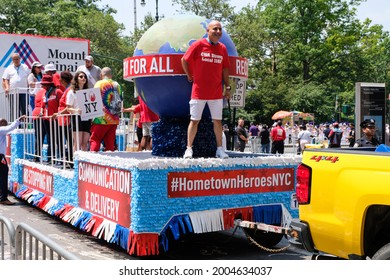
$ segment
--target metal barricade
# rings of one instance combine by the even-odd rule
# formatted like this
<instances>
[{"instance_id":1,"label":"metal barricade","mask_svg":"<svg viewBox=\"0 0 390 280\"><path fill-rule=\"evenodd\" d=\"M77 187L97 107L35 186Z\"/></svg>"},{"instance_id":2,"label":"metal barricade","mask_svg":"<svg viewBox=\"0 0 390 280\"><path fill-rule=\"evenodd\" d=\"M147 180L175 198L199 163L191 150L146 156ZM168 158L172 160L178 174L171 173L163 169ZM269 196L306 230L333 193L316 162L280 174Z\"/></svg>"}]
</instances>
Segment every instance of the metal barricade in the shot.
<instances>
[{"instance_id":1,"label":"metal barricade","mask_svg":"<svg viewBox=\"0 0 390 280\"><path fill-rule=\"evenodd\" d=\"M15 259L15 229L11 221L7 218L3 216L0 216L0 249L1 251L0 260L11 259ZM8 240L8 243L5 241Z\"/></svg>"},{"instance_id":2,"label":"metal barricade","mask_svg":"<svg viewBox=\"0 0 390 280\"><path fill-rule=\"evenodd\" d=\"M116 132L116 136L118 148L119 151L137 151L138 147L135 140L136 140L136 134L138 117L137 119L135 115L136 114L130 113L130 118L126 118L122 117L119 124Z\"/></svg>"},{"instance_id":3,"label":"metal barricade","mask_svg":"<svg viewBox=\"0 0 390 280\"><path fill-rule=\"evenodd\" d=\"M79 260L80 258L66 250L50 239L38 231L28 225L24 223L20 223L17 227L15 231L15 260L53 260L55 259L59 260L63 259L68 260Z\"/></svg>"},{"instance_id":4,"label":"metal barricade","mask_svg":"<svg viewBox=\"0 0 390 280\"><path fill-rule=\"evenodd\" d=\"M13 121L22 115L29 115L29 97L28 88L15 88L10 90L7 95L3 90L0 94L0 104L4 104L4 110L0 110L0 118L5 118L9 123Z\"/></svg>"},{"instance_id":5,"label":"metal barricade","mask_svg":"<svg viewBox=\"0 0 390 280\"><path fill-rule=\"evenodd\" d=\"M21 223L15 228L10 219L0 215L0 249L1 251L0 260L55 260L53 259L62 260L79 260L80 258L65 249L41 233L25 223Z\"/></svg>"}]
</instances>

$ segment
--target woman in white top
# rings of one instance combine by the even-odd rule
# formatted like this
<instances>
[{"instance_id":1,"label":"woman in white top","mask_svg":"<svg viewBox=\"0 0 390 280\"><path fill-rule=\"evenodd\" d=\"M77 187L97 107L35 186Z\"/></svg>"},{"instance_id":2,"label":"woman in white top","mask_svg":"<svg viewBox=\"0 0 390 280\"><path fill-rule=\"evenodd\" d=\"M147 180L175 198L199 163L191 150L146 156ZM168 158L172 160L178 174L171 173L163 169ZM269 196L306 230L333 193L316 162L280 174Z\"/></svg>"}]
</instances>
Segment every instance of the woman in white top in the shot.
<instances>
[{"instance_id":1,"label":"woman in white top","mask_svg":"<svg viewBox=\"0 0 390 280\"><path fill-rule=\"evenodd\" d=\"M88 82L86 74L81 71L77 71L73 79L71 87L67 95L66 102L66 108L69 113L76 116L72 116L73 136L73 150L75 151L79 150L86 151L88 150L88 144L90 135L91 121L92 120L82 121L80 116L81 110L77 102L76 90L88 89Z\"/></svg>"},{"instance_id":2,"label":"woman in white top","mask_svg":"<svg viewBox=\"0 0 390 280\"><path fill-rule=\"evenodd\" d=\"M33 110L35 105L35 96L41 87L40 81L41 81L43 73L42 74L42 69L43 65L35 60L32 65L31 72L28 76L27 78L28 86L29 90L28 90L30 106L31 106L31 110Z\"/></svg>"},{"instance_id":3,"label":"woman in white top","mask_svg":"<svg viewBox=\"0 0 390 280\"><path fill-rule=\"evenodd\" d=\"M313 136L310 132L306 130L306 125L300 125L300 132L298 134L298 142L300 146L302 152L305 148L305 144L307 144L311 142L311 137Z\"/></svg>"}]
</instances>

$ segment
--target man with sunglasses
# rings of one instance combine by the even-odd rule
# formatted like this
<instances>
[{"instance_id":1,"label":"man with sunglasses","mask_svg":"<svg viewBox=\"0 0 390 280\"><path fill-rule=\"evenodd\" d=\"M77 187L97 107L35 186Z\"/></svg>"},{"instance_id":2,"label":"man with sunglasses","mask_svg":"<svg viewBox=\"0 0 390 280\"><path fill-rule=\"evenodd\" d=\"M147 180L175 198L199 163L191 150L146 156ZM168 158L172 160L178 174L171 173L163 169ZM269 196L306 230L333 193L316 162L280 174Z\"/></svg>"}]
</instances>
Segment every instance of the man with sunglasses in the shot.
<instances>
[{"instance_id":1,"label":"man with sunglasses","mask_svg":"<svg viewBox=\"0 0 390 280\"><path fill-rule=\"evenodd\" d=\"M379 141L375 138L375 134L376 130L375 121L374 119L366 119L359 125L362 129L364 135L360 139L356 140L354 147L376 147L380 145Z\"/></svg>"}]
</instances>

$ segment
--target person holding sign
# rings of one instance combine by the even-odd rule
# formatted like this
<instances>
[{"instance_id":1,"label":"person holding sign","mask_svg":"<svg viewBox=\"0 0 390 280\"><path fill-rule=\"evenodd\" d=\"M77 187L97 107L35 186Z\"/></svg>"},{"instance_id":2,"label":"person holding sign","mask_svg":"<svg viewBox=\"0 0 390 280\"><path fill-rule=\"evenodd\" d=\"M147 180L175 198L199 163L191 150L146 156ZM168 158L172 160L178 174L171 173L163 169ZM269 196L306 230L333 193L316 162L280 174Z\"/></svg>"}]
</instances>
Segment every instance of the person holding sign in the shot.
<instances>
[{"instance_id":1,"label":"person holding sign","mask_svg":"<svg viewBox=\"0 0 390 280\"><path fill-rule=\"evenodd\" d=\"M97 81L101 80L101 71L100 67L94 64L94 60L92 56L91 55L87 55L86 57L85 55L85 65L81 65L77 68L76 72L80 71L84 72L87 76L88 84L88 88L93 88Z\"/></svg>"},{"instance_id":2,"label":"person holding sign","mask_svg":"<svg viewBox=\"0 0 390 280\"><path fill-rule=\"evenodd\" d=\"M88 80L86 74L81 71L77 71L73 79L71 87L67 95L66 105L67 111L76 116L72 116L73 144L73 150L75 151L80 150L84 151L88 151L88 145L90 134L91 120L82 121L80 116L81 112L81 109L78 104L76 92L77 90L88 89Z\"/></svg>"},{"instance_id":3,"label":"person holding sign","mask_svg":"<svg viewBox=\"0 0 390 280\"><path fill-rule=\"evenodd\" d=\"M99 88L102 99L104 116L99 117L95 117L92 121L90 143L90 151L98 152L100 149L102 141L104 141L105 151L115 151L115 144L116 130L119 123L119 118L122 106L121 102L122 96L122 91L120 85L116 81L112 80L112 70L108 67L104 67L101 72L101 79L95 84L95 88Z\"/></svg>"}]
</instances>

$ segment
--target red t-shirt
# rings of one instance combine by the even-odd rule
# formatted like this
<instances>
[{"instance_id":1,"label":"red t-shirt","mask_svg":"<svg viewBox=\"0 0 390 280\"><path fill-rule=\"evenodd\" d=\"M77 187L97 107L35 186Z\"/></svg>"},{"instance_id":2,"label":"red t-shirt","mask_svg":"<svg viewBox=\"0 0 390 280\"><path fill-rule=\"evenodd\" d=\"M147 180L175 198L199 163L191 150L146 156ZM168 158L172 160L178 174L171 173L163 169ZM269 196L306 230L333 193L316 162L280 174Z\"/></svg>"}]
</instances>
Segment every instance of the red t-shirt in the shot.
<instances>
[{"instance_id":1,"label":"red t-shirt","mask_svg":"<svg viewBox=\"0 0 390 280\"><path fill-rule=\"evenodd\" d=\"M285 140L286 136L285 129L279 126L275 126L277 127L272 128L271 133L271 137L273 141L281 141Z\"/></svg>"},{"instance_id":2,"label":"red t-shirt","mask_svg":"<svg viewBox=\"0 0 390 280\"><path fill-rule=\"evenodd\" d=\"M60 89L54 88L53 87L51 92L49 96L47 96L46 92L47 92L45 88L41 88L36 95L35 106L34 110L33 111L33 116L37 116L42 112L44 117L45 116L50 116L58 112L59 105L59 101L63 93Z\"/></svg>"},{"instance_id":3,"label":"red t-shirt","mask_svg":"<svg viewBox=\"0 0 390 280\"><path fill-rule=\"evenodd\" d=\"M55 87L59 89L63 92L65 91L65 87L61 84L60 80L61 78L60 79L60 74L57 72L53 74L53 81L55 85Z\"/></svg>"},{"instance_id":4,"label":"red t-shirt","mask_svg":"<svg viewBox=\"0 0 390 280\"><path fill-rule=\"evenodd\" d=\"M62 95L59 101L59 106L58 111L61 111L67 107L66 105L66 101L67 95L70 90L70 87L68 87ZM61 126L65 126L69 124L69 116L59 116L58 119L58 124ZM66 113L64 114L68 114L70 113Z\"/></svg>"},{"instance_id":5,"label":"red t-shirt","mask_svg":"<svg viewBox=\"0 0 390 280\"><path fill-rule=\"evenodd\" d=\"M141 116L141 111L142 109L140 104L139 104L135 106L133 113L135 114L139 113ZM142 128L142 124L141 119L140 117L137 122L137 126L140 128Z\"/></svg>"},{"instance_id":6,"label":"red t-shirt","mask_svg":"<svg viewBox=\"0 0 390 280\"><path fill-rule=\"evenodd\" d=\"M200 99L204 100L221 99L223 96L223 86L222 88L223 77L222 73L224 68L229 68L229 59L226 47L223 43L211 44L207 39L203 38L193 43L186 52L183 57L187 62L189 66L189 71L193 74L192 99Z\"/></svg>"},{"instance_id":7,"label":"red t-shirt","mask_svg":"<svg viewBox=\"0 0 390 280\"><path fill-rule=\"evenodd\" d=\"M151 122L155 122L159 120L159 116L156 114L143 102L142 98L138 97L140 108L141 106L140 117L141 123Z\"/></svg>"},{"instance_id":8,"label":"red t-shirt","mask_svg":"<svg viewBox=\"0 0 390 280\"><path fill-rule=\"evenodd\" d=\"M43 98L45 91L46 93L45 89L42 88L36 93L34 107L33 112L32 110L32 115L35 117L39 116L40 112L41 114L41 110L43 107ZM43 111L42 112L43 114Z\"/></svg>"}]
</instances>

